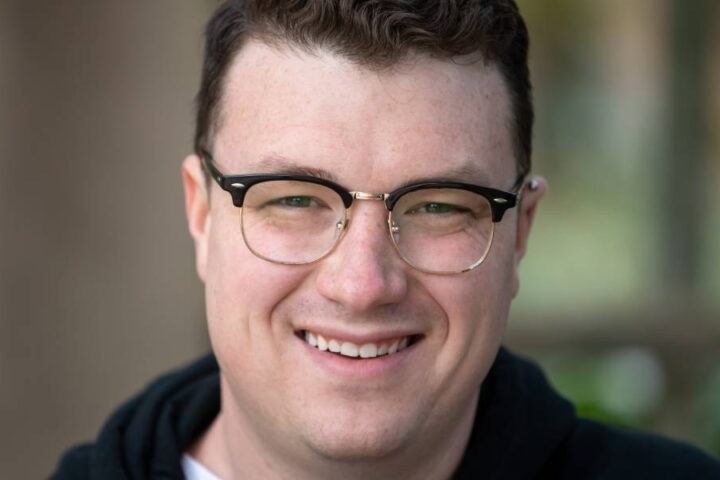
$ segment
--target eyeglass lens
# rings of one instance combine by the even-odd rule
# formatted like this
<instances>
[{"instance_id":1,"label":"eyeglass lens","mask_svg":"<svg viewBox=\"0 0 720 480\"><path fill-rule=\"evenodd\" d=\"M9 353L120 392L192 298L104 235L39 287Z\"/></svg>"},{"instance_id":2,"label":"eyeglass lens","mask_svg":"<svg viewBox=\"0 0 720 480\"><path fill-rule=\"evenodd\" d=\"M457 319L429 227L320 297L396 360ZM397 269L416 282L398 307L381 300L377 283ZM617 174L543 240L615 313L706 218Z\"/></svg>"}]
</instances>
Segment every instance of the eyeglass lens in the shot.
<instances>
[{"instance_id":1,"label":"eyeglass lens","mask_svg":"<svg viewBox=\"0 0 720 480\"><path fill-rule=\"evenodd\" d=\"M396 203L390 216L392 240L401 256L410 264L422 270L433 272L459 272L473 267L484 259L492 241L493 225L490 203L481 195L461 189L445 188L415 190L402 196ZM254 185L246 192L242 212L242 232L249 249L262 258L279 263L298 264L310 263L322 257L332 249L340 237L346 221L346 211L341 197L333 190L325 186L303 181L273 180Z\"/></svg>"}]
</instances>

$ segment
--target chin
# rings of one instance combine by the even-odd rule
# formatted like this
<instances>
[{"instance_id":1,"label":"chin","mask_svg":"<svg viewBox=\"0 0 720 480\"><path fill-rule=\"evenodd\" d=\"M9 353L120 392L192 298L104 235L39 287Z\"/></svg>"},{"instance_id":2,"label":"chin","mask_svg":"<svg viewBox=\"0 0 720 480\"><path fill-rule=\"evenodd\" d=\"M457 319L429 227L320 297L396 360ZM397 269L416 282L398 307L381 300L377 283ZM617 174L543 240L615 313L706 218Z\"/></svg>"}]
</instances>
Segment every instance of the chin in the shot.
<instances>
[{"instance_id":1,"label":"chin","mask_svg":"<svg viewBox=\"0 0 720 480\"><path fill-rule=\"evenodd\" d=\"M316 432L307 436L307 446L316 454L327 460L346 463L379 461L397 454L406 444L399 432L386 429L379 429L366 428L353 431L338 431L334 429L327 431Z\"/></svg>"},{"instance_id":2,"label":"chin","mask_svg":"<svg viewBox=\"0 0 720 480\"><path fill-rule=\"evenodd\" d=\"M307 446L316 454L328 460L346 462L358 462L379 461L387 457L395 455L406 447L412 438L416 436L419 425L413 425L412 418L422 418L410 416L407 411L402 415L388 415L389 411L385 410L383 415L358 415L357 409L349 415L339 416L337 411L332 415L322 414L322 419L305 425L304 432L304 440Z\"/></svg>"}]
</instances>

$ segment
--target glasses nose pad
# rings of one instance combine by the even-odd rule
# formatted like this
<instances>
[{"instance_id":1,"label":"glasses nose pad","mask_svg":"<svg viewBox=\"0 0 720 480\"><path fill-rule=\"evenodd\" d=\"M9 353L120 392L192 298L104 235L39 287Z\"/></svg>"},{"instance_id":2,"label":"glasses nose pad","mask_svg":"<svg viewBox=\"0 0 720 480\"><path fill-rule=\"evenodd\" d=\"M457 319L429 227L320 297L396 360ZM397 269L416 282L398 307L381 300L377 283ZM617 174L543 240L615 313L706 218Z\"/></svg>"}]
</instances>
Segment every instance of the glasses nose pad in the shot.
<instances>
[{"instance_id":1,"label":"glasses nose pad","mask_svg":"<svg viewBox=\"0 0 720 480\"><path fill-rule=\"evenodd\" d=\"M400 228L396 221L391 217L388 218L388 223L390 234L394 244L397 246L397 241L398 243L399 239Z\"/></svg>"},{"instance_id":2,"label":"glasses nose pad","mask_svg":"<svg viewBox=\"0 0 720 480\"><path fill-rule=\"evenodd\" d=\"M345 232L348 226L349 221L350 220L346 217L337 221L335 231L335 236L336 240L340 240L339 239Z\"/></svg>"}]
</instances>

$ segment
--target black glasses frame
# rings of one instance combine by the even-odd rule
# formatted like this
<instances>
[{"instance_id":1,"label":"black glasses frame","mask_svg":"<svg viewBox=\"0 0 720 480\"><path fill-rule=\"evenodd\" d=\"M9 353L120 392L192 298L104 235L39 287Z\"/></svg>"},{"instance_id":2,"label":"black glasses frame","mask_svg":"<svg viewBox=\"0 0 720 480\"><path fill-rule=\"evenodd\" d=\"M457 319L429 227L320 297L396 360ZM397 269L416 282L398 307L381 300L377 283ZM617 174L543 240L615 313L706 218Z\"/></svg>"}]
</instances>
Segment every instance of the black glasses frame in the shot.
<instances>
[{"instance_id":1,"label":"black glasses frame","mask_svg":"<svg viewBox=\"0 0 720 480\"><path fill-rule=\"evenodd\" d=\"M361 192L352 192L337 183L324 179L307 175L279 174L260 174L226 175L218 169L210 153L203 150L202 155L203 165L208 173L222 189L230 193L235 207L242 207L246 193L254 185L268 181L285 180L303 181L320 185L330 188L340 196L346 209L350 208L356 198L383 200L388 211L392 211L398 200L404 195L414 191L426 189L449 188L469 191L480 195L487 199L491 208L493 223L500 222L506 211L517 205L519 194L472 184L457 182L423 182L404 186L388 193L376 194L369 194ZM512 190L516 192L521 189L525 176L520 174Z\"/></svg>"}]
</instances>

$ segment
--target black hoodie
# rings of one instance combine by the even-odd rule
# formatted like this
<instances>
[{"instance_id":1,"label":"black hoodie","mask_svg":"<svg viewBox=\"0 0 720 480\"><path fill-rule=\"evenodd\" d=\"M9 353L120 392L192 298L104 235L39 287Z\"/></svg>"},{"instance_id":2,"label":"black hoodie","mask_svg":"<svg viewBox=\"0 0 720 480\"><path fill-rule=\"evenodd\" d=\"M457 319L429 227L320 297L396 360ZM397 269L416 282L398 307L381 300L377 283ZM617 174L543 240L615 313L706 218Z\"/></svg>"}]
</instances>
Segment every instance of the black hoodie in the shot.
<instances>
[{"instance_id":1,"label":"black hoodie","mask_svg":"<svg viewBox=\"0 0 720 480\"><path fill-rule=\"evenodd\" d=\"M720 480L720 462L692 447L656 436L616 429L577 417L571 404L552 389L537 366L502 349L483 384L474 426L468 446L454 479L605 479L609 480L642 479ZM51 480L183 479L181 460L183 452L212 422L220 408L219 376L217 362L210 355L182 370L162 377L112 415L95 443L77 447L65 454Z\"/></svg>"}]
</instances>

